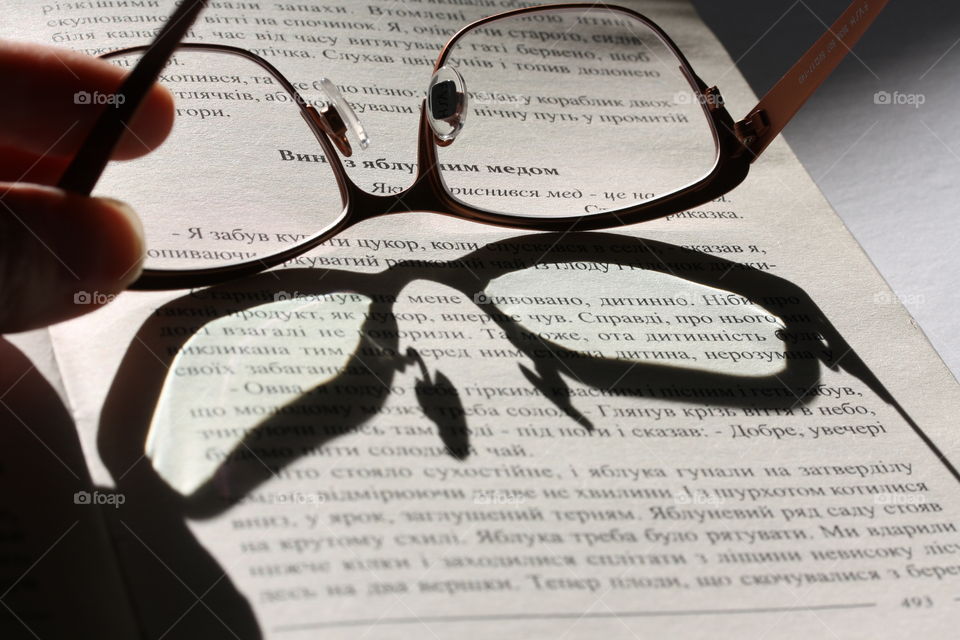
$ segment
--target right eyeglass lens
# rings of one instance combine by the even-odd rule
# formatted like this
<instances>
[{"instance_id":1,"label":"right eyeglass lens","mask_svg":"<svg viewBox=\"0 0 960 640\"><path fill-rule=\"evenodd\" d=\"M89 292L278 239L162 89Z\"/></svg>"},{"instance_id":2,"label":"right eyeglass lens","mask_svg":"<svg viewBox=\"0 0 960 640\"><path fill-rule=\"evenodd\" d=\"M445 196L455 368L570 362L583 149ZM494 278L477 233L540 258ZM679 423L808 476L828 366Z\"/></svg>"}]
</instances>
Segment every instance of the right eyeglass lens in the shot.
<instances>
[{"instance_id":1,"label":"right eyeglass lens","mask_svg":"<svg viewBox=\"0 0 960 640\"><path fill-rule=\"evenodd\" d=\"M633 206L674 192L699 181L713 170L718 156L712 124L681 67L681 61L651 26L629 13L605 7L537 11L491 21L462 35L450 48L444 65L462 75L468 110L461 127L450 145L438 147L441 174L449 193L464 204L498 213L522 216L579 216Z\"/></svg>"},{"instance_id":2,"label":"right eyeglass lens","mask_svg":"<svg viewBox=\"0 0 960 640\"><path fill-rule=\"evenodd\" d=\"M260 260L309 240L338 221L345 209L338 182L326 154L302 116L300 107L270 72L246 57L217 51L180 48L159 79L174 94L177 110L173 132L158 149L138 159L110 163L97 186L96 195L111 196L130 202L144 225L147 254L144 267L163 270L203 269ZM110 57L110 61L132 70L142 52ZM303 92L305 100L319 102L326 99L318 84L317 90Z\"/></svg>"}]
</instances>

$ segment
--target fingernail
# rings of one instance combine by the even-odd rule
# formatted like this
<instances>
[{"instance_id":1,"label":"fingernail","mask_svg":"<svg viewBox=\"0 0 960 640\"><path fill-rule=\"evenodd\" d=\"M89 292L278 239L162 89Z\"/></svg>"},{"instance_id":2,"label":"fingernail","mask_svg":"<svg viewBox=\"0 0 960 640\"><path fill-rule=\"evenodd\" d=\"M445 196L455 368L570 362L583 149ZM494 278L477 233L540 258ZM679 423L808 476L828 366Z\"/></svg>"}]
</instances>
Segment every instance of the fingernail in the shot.
<instances>
[{"instance_id":1,"label":"fingernail","mask_svg":"<svg viewBox=\"0 0 960 640\"><path fill-rule=\"evenodd\" d=\"M116 219L108 226L110 238L109 245L114 249L109 251L100 251L91 271L85 274L86 278L97 281L102 286L109 286L114 290L124 289L137 279L142 271L145 246L144 230L141 220L131 206L124 202L110 198L97 198L97 200L115 215Z\"/></svg>"}]
</instances>

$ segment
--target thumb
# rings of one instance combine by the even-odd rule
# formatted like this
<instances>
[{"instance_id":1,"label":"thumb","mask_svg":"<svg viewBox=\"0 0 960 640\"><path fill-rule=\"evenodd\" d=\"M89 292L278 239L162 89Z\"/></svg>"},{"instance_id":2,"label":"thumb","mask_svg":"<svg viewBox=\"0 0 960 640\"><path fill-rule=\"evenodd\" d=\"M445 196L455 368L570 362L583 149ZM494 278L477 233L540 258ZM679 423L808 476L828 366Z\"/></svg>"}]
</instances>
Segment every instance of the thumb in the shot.
<instances>
[{"instance_id":1,"label":"thumb","mask_svg":"<svg viewBox=\"0 0 960 640\"><path fill-rule=\"evenodd\" d=\"M77 316L102 306L136 279L141 272L144 247L142 227L134 212L126 205L116 201L70 194L55 188L24 184L0 184L0 334L37 328Z\"/></svg>"}]
</instances>

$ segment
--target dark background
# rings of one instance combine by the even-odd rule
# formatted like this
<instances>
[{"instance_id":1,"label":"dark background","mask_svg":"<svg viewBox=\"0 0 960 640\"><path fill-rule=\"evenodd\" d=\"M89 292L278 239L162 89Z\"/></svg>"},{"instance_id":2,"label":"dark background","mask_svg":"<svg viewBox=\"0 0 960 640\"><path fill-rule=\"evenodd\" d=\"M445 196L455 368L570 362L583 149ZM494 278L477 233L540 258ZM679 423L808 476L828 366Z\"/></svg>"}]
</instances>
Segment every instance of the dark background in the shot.
<instances>
[{"instance_id":1,"label":"dark background","mask_svg":"<svg viewBox=\"0 0 960 640\"><path fill-rule=\"evenodd\" d=\"M892 0L854 50L862 62L850 55L784 131L785 137L805 167L953 371L960 377L960 293L955 282L960 276L960 3L942 0ZM762 96L824 31L822 22L830 25L849 4L848 0L692 0L705 21L717 35L755 92ZM923 94L926 101L921 107L874 104L876 91Z\"/></svg>"}]
</instances>

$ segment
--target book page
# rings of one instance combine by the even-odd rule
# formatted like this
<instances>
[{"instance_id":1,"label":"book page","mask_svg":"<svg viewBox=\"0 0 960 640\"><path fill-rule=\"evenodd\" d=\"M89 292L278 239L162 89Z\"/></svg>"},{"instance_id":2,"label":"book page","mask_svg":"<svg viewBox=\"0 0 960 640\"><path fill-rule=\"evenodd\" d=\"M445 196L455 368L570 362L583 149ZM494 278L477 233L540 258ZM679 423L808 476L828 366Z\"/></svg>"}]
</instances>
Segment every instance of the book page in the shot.
<instances>
[{"instance_id":1,"label":"book page","mask_svg":"<svg viewBox=\"0 0 960 640\"><path fill-rule=\"evenodd\" d=\"M45 328L37 330L8 335L3 338L22 352L33 366L56 392L65 405L69 405L56 359L49 330Z\"/></svg>"},{"instance_id":2,"label":"book page","mask_svg":"<svg viewBox=\"0 0 960 640\"><path fill-rule=\"evenodd\" d=\"M653 222L596 233L530 233L417 212L367 220L280 269L234 283L191 291L127 293L100 311L51 330L93 478L127 497L122 508L108 514L128 586L146 637L477 637L899 638L909 634L948 639L957 623L959 508L954 417L960 408L957 385L781 139L766 151L745 183L718 201ZM512 3L382 3L212 3L190 39L252 48L308 90L321 75L339 84L375 143L353 157L347 173L370 192L392 193L412 183L419 107L436 51L462 24ZM17 3L19 36L96 51L146 42L171 5ZM686 1L624 2L654 20L677 42L707 84L718 83L734 118L757 103L732 62ZM210 177L208 208L172 211L188 243L188 228L253 246L260 234L287 234L286 215L238 223L237 183ZM318 169L317 147L308 136L293 149L284 140L258 158L251 172L275 176L277 208L310 187L304 171ZM570 178L557 205L603 208L636 195L622 166L598 192L580 188L598 176ZM172 202L189 192L172 173L114 195ZM530 103L514 102L501 113L555 113L548 73L528 90ZM513 190L535 184L529 174L487 170L474 188ZM195 122L204 108L237 114L235 103L193 105L184 92L181 122ZM535 149L517 144L523 167L551 166ZM179 170L222 177L212 158ZM223 158L235 158L246 140L223 140ZM566 121L556 131L557 140L588 125ZM245 89L266 102L266 89Z\"/></svg>"}]
</instances>

